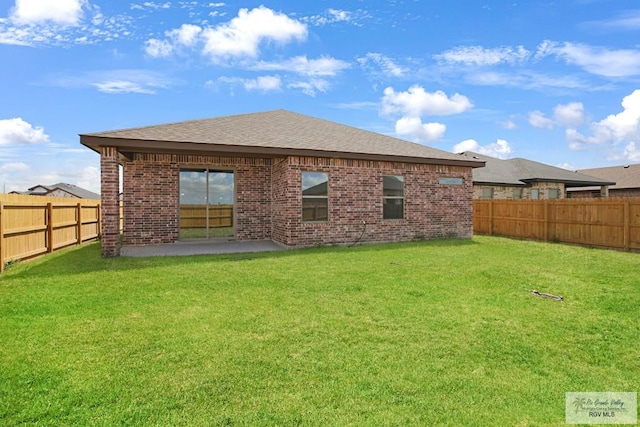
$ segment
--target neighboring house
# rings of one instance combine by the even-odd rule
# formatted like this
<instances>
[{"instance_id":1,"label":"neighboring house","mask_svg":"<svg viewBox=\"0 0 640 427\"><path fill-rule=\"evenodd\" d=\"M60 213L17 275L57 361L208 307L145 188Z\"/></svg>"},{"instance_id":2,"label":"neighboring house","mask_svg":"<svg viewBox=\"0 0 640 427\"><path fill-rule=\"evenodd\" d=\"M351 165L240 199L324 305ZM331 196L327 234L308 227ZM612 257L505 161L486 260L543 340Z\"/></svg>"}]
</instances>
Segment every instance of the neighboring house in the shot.
<instances>
[{"instance_id":1,"label":"neighboring house","mask_svg":"<svg viewBox=\"0 0 640 427\"><path fill-rule=\"evenodd\" d=\"M12 192L17 194L36 195L40 196L61 197L77 198L88 199L99 199L102 197L98 194L72 184L60 183L51 185L37 185L28 189L26 192Z\"/></svg>"},{"instance_id":2,"label":"neighboring house","mask_svg":"<svg viewBox=\"0 0 640 427\"><path fill-rule=\"evenodd\" d=\"M472 169L484 165L479 161L383 135L283 110L272 111L80 135L81 143L101 154L101 169L103 222L102 243L104 256L119 256L120 243L118 207L119 165L123 170L124 230L122 240L125 245L173 243L181 238L179 215L181 203L223 204L232 201L234 212L233 236L237 240L271 240L288 247L429 239L447 237L468 238L472 236Z\"/></svg>"},{"instance_id":3,"label":"neighboring house","mask_svg":"<svg viewBox=\"0 0 640 427\"><path fill-rule=\"evenodd\" d=\"M567 189L596 186L605 197L610 184L614 186L615 182L521 158L504 160L471 152L465 152L458 154L465 158L485 161L485 166L473 170L474 199L558 199L565 198Z\"/></svg>"},{"instance_id":4,"label":"neighboring house","mask_svg":"<svg viewBox=\"0 0 640 427\"><path fill-rule=\"evenodd\" d=\"M611 181L615 181L615 185L609 186L609 197L640 197L640 164L626 165L579 170L578 172ZM598 187L585 187L583 188L573 188L568 190L568 196L572 198L585 197L600 197L600 193Z\"/></svg>"}]
</instances>

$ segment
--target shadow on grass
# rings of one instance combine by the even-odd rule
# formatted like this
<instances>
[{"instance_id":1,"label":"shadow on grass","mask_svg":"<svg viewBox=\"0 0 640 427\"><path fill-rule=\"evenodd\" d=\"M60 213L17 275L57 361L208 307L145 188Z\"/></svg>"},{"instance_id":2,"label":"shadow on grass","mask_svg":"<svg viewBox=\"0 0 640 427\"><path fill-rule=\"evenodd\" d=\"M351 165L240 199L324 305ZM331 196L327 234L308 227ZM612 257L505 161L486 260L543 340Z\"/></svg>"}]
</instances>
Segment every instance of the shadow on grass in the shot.
<instances>
[{"instance_id":1,"label":"shadow on grass","mask_svg":"<svg viewBox=\"0 0 640 427\"><path fill-rule=\"evenodd\" d=\"M437 240L389 243L362 243L355 246L328 246L293 249L280 251L174 256L130 257L102 258L100 242L95 242L61 250L30 261L24 261L12 267L0 276L0 280L8 280L29 277L50 277L60 275L70 275L92 273L104 271L123 271L172 266L183 268L194 264L224 262L229 261L248 261L257 259L278 258L316 254L355 253L361 253L418 248L451 247L462 247L480 244L470 239L444 239Z\"/></svg>"}]
</instances>

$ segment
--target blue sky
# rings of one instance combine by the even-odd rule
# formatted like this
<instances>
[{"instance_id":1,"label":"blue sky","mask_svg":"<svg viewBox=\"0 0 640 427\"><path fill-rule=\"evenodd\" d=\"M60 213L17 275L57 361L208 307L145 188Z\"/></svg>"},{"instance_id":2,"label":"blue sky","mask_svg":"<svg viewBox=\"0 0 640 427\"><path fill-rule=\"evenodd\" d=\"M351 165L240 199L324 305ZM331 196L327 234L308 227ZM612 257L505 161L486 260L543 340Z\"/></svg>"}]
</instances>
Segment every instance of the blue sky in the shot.
<instances>
[{"instance_id":1,"label":"blue sky","mask_svg":"<svg viewBox=\"0 0 640 427\"><path fill-rule=\"evenodd\" d=\"M453 152L471 150L503 158L521 157L571 169L640 163L640 5L637 1L613 0L501 1L330 0L241 2L78 0L0 0L0 183L3 191L22 190L37 184L72 183L99 192L99 156L79 144L78 134L186 120L276 109L286 109L409 140Z\"/></svg>"}]
</instances>

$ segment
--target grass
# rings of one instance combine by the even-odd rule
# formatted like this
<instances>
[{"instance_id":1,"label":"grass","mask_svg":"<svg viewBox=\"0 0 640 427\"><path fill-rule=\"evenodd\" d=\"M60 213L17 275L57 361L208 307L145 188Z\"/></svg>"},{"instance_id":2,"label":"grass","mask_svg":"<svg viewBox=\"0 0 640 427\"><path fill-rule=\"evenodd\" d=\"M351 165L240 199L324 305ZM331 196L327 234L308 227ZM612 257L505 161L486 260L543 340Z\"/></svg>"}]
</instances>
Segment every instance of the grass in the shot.
<instances>
[{"instance_id":1,"label":"grass","mask_svg":"<svg viewBox=\"0 0 640 427\"><path fill-rule=\"evenodd\" d=\"M13 266L0 279L0 425L354 425L557 426L565 424L565 391L638 391L640 376L638 341L640 334L640 255L602 250L477 236L472 241L442 241L311 249L273 253L186 257L101 259L97 243L56 253L36 261ZM566 297L563 303L530 295L531 289Z\"/></svg>"}]
</instances>

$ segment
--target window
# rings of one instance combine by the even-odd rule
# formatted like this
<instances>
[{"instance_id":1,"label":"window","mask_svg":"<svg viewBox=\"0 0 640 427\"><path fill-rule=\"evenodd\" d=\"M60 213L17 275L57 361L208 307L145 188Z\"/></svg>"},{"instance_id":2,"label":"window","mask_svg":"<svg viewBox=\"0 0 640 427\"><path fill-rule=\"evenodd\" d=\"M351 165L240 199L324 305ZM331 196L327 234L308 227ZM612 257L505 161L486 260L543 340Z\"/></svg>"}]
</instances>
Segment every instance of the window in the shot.
<instances>
[{"instance_id":1,"label":"window","mask_svg":"<svg viewBox=\"0 0 640 427\"><path fill-rule=\"evenodd\" d=\"M461 178L439 177L439 184L444 185L462 185L463 183L463 179Z\"/></svg>"},{"instance_id":2,"label":"window","mask_svg":"<svg viewBox=\"0 0 640 427\"><path fill-rule=\"evenodd\" d=\"M538 198L539 200L539 190L537 189L532 189L531 192L531 199L537 200Z\"/></svg>"},{"instance_id":3,"label":"window","mask_svg":"<svg viewBox=\"0 0 640 427\"><path fill-rule=\"evenodd\" d=\"M328 221L328 174L320 172L302 172L302 217L303 221Z\"/></svg>"},{"instance_id":4,"label":"window","mask_svg":"<svg viewBox=\"0 0 640 427\"><path fill-rule=\"evenodd\" d=\"M400 176L383 176L383 219L404 219L404 177Z\"/></svg>"},{"instance_id":5,"label":"window","mask_svg":"<svg viewBox=\"0 0 640 427\"><path fill-rule=\"evenodd\" d=\"M550 188L548 191L548 198L551 199L559 199L559 189L557 188Z\"/></svg>"},{"instance_id":6,"label":"window","mask_svg":"<svg viewBox=\"0 0 640 427\"><path fill-rule=\"evenodd\" d=\"M492 199L493 197L493 189L491 188L483 188L482 191L482 198L485 199Z\"/></svg>"},{"instance_id":7,"label":"window","mask_svg":"<svg viewBox=\"0 0 640 427\"><path fill-rule=\"evenodd\" d=\"M513 199L521 199L522 197L522 188L514 188L513 191Z\"/></svg>"}]
</instances>

